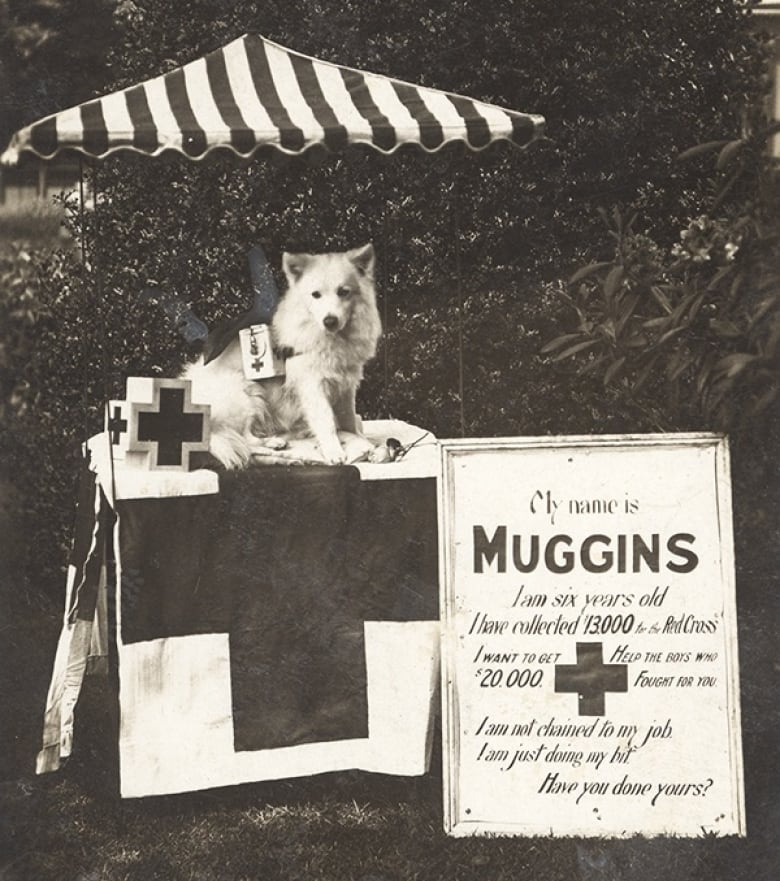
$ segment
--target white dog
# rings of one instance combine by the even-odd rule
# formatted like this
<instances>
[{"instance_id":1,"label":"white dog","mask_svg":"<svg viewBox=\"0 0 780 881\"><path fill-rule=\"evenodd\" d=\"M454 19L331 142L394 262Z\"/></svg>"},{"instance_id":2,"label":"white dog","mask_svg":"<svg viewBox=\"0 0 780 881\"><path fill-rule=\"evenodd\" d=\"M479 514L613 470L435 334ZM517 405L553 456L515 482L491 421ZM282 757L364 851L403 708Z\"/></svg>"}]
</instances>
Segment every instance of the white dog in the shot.
<instances>
[{"instance_id":1,"label":"white dog","mask_svg":"<svg viewBox=\"0 0 780 881\"><path fill-rule=\"evenodd\" d=\"M245 379L238 338L232 341L217 358L205 365L202 359L184 370L183 377L192 380L192 400L211 405L211 453L228 468L239 468L268 457L269 451L286 448L288 438L314 435L325 463L338 464L348 460L338 432L359 433L354 401L365 363L374 356L381 331L373 278L375 258L372 244L339 254L283 254L283 269L289 285L278 305L271 324L274 346L286 355L286 376L256 381ZM350 460L367 456L374 447L367 439L350 439Z\"/></svg>"}]
</instances>

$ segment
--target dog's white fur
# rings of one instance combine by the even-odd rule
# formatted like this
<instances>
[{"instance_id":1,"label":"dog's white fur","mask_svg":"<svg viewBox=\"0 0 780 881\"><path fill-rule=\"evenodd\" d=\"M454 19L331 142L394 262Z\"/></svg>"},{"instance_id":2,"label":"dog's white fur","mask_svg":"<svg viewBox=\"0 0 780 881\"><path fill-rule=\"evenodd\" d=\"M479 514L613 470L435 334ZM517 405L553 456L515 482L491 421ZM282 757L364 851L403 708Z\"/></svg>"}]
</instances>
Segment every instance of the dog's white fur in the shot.
<instances>
[{"instance_id":1,"label":"dog's white fur","mask_svg":"<svg viewBox=\"0 0 780 881\"><path fill-rule=\"evenodd\" d=\"M375 249L370 245L337 254L283 254L283 268L288 284L271 322L275 347L293 352L286 362L286 377L255 381L244 378L238 338L231 342L221 354L205 366L202 359L185 369L183 376L193 381L192 400L211 405L211 453L227 468L246 467L253 459L285 445L285 437L314 435L326 463L341 464L347 459L337 431L356 433L355 396L366 362L374 356L381 331L374 284ZM365 440L366 454L373 446Z\"/></svg>"}]
</instances>

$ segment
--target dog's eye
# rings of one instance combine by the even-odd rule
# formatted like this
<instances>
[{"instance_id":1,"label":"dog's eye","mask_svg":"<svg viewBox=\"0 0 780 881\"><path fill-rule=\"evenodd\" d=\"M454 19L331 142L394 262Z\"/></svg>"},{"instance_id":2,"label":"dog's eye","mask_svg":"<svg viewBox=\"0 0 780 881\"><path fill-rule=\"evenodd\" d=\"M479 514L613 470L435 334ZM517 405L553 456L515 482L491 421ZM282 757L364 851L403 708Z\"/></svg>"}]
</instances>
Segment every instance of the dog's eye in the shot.
<instances>
[{"instance_id":1,"label":"dog's eye","mask_svg":"<svg viewBox=\"0 0 780 881\"><path fill-rule=\"evenodd\" d=\"M312 298L319 299L321 296L321 292L320 292L316 290L311 293Z\"/></svg>"},{"instance_id":2,"label":"dog's eye","mask_svg":"<svg viewBox=\"0 0 780 881\"><path fill-rule=\"evenodd\" d=\"M338 287L337 293L339 297L344 298L349 296L351 292L351 288L344 286Z\"/></svg>"}]
</instances>

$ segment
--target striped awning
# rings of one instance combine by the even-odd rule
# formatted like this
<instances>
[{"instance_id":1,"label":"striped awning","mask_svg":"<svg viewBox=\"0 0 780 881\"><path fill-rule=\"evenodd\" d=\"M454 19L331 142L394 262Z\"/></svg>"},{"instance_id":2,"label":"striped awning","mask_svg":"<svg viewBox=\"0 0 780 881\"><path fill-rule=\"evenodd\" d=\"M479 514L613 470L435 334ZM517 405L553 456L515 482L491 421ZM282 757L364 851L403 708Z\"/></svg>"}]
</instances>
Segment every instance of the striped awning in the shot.
<instances>
[{"instance_id":1,"label":"striped awning","mask_svg":"<svg viewBox=\"0 0 780 881\"><path fill-rule=\"evenodd\" d=\"M386 154L410 143L432 153L451 142L462 142L477 151L500 139L523 147L541 135L545 121L541 116L502 109L485 102L322 61L291 51L258 35L248 34L209 54L158 77L49 116L17 132L0 160L13 165L24 150L49 159L67 148L99 159L122 149L155 156L169 149L199 160L214 149L227 148L244 158L265 145L295 156L318 144L336 152L351 144L366 144Z\"/></svg>"}]
</instances>

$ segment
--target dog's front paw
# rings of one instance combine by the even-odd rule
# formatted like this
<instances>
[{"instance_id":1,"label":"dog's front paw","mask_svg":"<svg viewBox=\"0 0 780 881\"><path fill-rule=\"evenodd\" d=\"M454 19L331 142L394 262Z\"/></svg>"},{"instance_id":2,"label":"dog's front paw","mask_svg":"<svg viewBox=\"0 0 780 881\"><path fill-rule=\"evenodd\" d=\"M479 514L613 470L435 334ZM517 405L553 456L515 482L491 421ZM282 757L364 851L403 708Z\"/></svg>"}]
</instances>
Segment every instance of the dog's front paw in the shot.
<instances>
[{"instance_id":1,"label":"dog's front paw","mask_svg":"<svg viewBox=\"0 0 780 881\"><path fill-rule=\"evenodd\" d=\"M332 466L343 465L347 463L347 459L343 451L337 454L333 454L325 457L325 463Z\"/></svg>"},{"instance_id":2,"label":"dog's front paw","mask_svg":"<svg viewBox=\"0 0 780 881\"><path fill-rule=\"evenodd\" d=\"M343 431L339 433L339 438L345 451L346 459L349 464L360 462L370 461L375 448L374 444L364 436L348 432Z\"/></svg>"},{"instance_id":3,"label":"dog's front paw","mask_svg":"<svg viewBox=\"0 0 780 881\"><path fill-rule=\"evenodd\" d=\"M368 456L368 462L375 464L384 464L392 461L391 454L386 444L381 444L373 447Z\"/></svg>"},{"instance_id":4,"label":"dog's front paw","mask_svg":"<svg viewBox=\"0 0 780 881\"><path fill-rule=\"evenodd\" d=\"M264 437L259 439L260 443L267 448L278 451L288 449L290 445L288 439L280 436L273 436L269 437Z\"/></svg>"},{"instance_id":5,"label":"dog's front paw","mask_svg":"<svg viewBox=\"0 0 780 881\"><path fill-rule=\"evenodd\" d=\"M347 461L347 457L345 451L337 437L324 441L319 439L318 443L325 463L331 465L338 465L343 464Z\"/></svg>"}]
</instances>

